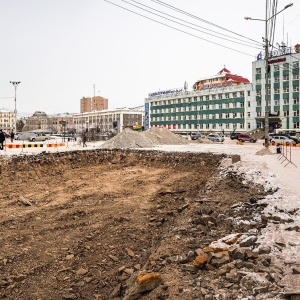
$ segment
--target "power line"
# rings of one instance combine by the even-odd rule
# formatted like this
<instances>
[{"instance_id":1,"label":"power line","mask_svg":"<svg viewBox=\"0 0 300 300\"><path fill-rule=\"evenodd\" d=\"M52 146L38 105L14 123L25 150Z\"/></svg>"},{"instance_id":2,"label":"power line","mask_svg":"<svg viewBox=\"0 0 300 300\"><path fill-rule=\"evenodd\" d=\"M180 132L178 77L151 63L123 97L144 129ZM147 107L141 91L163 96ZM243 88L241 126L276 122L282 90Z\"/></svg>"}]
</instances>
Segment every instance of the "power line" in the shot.
<instances>
[{"instance_id":1,"label":"power line","mask_svg":"<svg viewBox=\"0 0 300 300\"><path fill-rule=\"evenodd\" d=\"M116 6L132 13L140 16L147 19L157 23L173 29L177 31L181 32L199 39L224 48L249 56L254 57L251 54L234 49L230 47L225 46L215 42L205 39L193 34L180 29L176 28L172 26L156 20L138 13L126 8L119 5L106 0L103 1L110 3L112 5Z\"/></svg>"},{"instance_id":2,"label":"power line","mask_svg":"<svg viewBox=\"0 0 300 300\"><path fill-rule=\"evenodd\" d=\"M232 33L236 35L252 41L256 43L261 44L258 42L248 37L246 37L242 35L227 29L223 27L206 20L198 17L187 12L177 8L162 1L156 0L151 0L151 1L164 6L181 13L190 17L191 17L215 27L219 28L225 31Z\"/></svg>"},{"instance_id":3,"label":"power line","mask_svg":"<svg viewBox=\"0 0 300 300\"><path fill-rule=\"evenodd\" d=\"M181 21L199 28L204 29L210 32L205 32L186 25L167 18L163 16L159 15L128 2L129 1L121 0L122 1L138 8L143 10L160 17L170 21L192 29L221 39L249 47L252 47L248 44L246 44L237 42L237 40L242 42L246 42L244 40L240 39L224 34L221 33L198 25L187 21L176 17L153 8L134 0L130 0L133 2L137 3L150 9L165 15ZM256 47L260 46L257 44L251 43L249 44L257 46L252 48L261 49ZM222 37L214 35L210 33L211 32L216 33L216 34L220 35L222 34ZM236 40L230 40L223 37L233 38Z\"/></svg>"}]
</instances>

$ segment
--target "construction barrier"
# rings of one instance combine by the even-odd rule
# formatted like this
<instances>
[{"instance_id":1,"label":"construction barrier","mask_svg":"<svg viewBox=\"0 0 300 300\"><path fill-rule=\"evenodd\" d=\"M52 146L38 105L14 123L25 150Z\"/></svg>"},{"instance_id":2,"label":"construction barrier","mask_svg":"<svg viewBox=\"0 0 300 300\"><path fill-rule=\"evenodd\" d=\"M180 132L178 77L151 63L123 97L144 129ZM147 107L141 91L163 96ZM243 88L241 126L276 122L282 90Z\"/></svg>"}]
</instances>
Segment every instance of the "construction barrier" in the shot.
<instances>
[{"instance_id":1,"label":"construction barrier","mask_svg":"<svg viewBox=\"0 0 300 300\"><path fill-rule=\"evenodd\" d=\"M65 146L65 143L57 143L53 144L47 144L47 147L56 147Z\"/></svg>"},{"instance_id":2,"label":"construction barrier","mask_svg":"<svg viewBox=\"0 0 300 300\"><path fill-rule=\"evenodd\" d=\"M280 154L278 158L279 161L281 161L281 164L285 162L287 162L284 166L285 168L288 164L292 164L296 167L297 167L292 161L292 144L288 144L286 143L282 144L278 143L276 145L277 149L277 153Z\"/></svg>"},{"instance_id":3,"label":"construction barrier","mask_svg":"<svg viewBox=\"0 0 300 300\"><path fill-rule=\"evenodd\" d=\"M47 147L63 147L67 144L63 143L53 143L51 144L6 144L6 147L9 148L32 148Z\"/></svg>"},{"instance_id":4,"label":"construction barrier","mask_svg":"<svg viewBox=\"0 0 300 300\"><path fill-rule=\"evenodd\" d=\"M33 148L42 147L45 145L43 144L9 144L5 146L8 148Z\"/></svg>"}]
</instances>

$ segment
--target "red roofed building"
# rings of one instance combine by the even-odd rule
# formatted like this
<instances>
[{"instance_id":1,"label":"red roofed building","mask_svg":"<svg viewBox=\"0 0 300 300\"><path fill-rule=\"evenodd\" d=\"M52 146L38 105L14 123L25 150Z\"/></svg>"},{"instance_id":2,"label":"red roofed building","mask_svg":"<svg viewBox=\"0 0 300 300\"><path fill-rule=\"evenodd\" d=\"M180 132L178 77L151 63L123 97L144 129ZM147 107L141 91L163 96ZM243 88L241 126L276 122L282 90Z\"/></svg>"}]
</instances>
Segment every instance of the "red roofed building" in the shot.
<instances>
[{"instance_id":1,"label":"red roofed building","mask_svg":"<svg viewBox=\"0 0 300 300\"><path fill-rule=\"evenodd\" d=\"M224 67L224 68L217 73L217 75L200 79L193 85L193 89L196 90L200 90L204 89L221 87L228 86L236 86L242 84L247 84L251 82L248 79L241 76L235 74L231 74L229 70Z\"/></svg>"}]
</instances>

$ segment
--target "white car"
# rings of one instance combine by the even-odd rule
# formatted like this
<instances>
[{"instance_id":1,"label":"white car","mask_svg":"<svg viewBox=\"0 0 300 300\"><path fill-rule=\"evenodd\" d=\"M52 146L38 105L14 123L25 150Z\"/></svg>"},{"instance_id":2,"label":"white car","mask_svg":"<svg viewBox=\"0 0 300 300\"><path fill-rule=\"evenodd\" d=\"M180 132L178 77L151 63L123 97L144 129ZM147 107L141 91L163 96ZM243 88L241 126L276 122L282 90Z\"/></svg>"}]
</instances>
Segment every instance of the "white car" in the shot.
<instances>
[{"instance_id":1,"label":"white car","mask_svg":"<svg viewBox=\"0 0 300 300\"><path fill-rule=\"evenodd\" d=\"M207 138L212 141L215 142L224 142L224 137L219 135L220 134L210 134L206 136L208 137Z\"/></svg>"},{"instance_id":2,"label":"white car","mask_svg":"<svg viewBox=\"0 0 300 300\"><path fill-rule=\"evenodd\" d=\"M33 141L31 142L38 141L45 141L51 139L51 136L44 133L37 133L33 134L33 135L29 137L29 141Z\"/></svg>"},{"instance_id":3,"label":"white car","mask_svg":"<svg viewBox=\"0 0 300 300\"><path fill-rule=\"evenodd\" d=\"M283 143L288 144L295 144L295 141L285 136L275 136L271 138L271 142L285 144Z\"/></svg>"}]
</instances>

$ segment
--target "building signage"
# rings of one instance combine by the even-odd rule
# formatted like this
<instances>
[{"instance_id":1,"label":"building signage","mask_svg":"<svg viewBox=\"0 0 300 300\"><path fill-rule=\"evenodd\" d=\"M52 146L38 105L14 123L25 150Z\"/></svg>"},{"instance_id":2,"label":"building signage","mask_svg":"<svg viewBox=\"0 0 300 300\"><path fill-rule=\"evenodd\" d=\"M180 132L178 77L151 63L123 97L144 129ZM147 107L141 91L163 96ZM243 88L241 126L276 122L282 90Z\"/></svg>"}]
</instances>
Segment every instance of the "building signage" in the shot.
<instances>
[{"instance_id":1,"label":"building signage","mask_svg":"<svg viewBox=\"0 0 300 300\"><path fill-rule=\"evenodd\" d=\"M209 89L222 87L231 86L232 84L231 82L227 82L225 81L221 83L216 83L208 84L198 87L198 91L199 90ZM196 88L197 90L197 87Z\"/></svg>"},{"instance_id":2,"label":"building signage","mask_svg":"<svg viewBox=\"0 0 300 300\"><path fill-rule=\"evenodd\" d=\"M284 55L292 54L293 52L293 48L291 47L282 47L282 48L271 51L270 50L269 57L269 58L276 57ZM258 60L262 60L263 58L262 52L261 52L257 55L256 59ZM264 57L265 59L265 55L264 53Z\"/></svg>"},{"instance_id":3,"label":"building signage","mask_svg":"<svg viewBox=\"0 0 300 300\"><path fill-rule=\"evenodd\" d=\"M268 64L270 64L284 62L286 61L286 58L281 58L277 59L268 61Z\"/></svg>"},{"instance_id":4,"label":"building signage","mask_svg":"<svg viewBox=\"0 0 300 300\"><path fill-rule=\"evenodd\" d=\"M149 103L147 103L149 102L145 103L145 109L144 124L144 129L147 130L148 130L150 126L148 125L150 125L149 122L150 121L149 118Z\"/></svg>"},{"instance_id":5,"label":"building signage","mask_svg":"<svg viewBox=\"0 0 300 300\"><path fill-rule=\"evenodd\" d=\"M173 89L161 91L156 92L152 93L149 93L148 96L151 97L162 95L170 94L174 94L182 92L184 90L181 88L177 89Z\"/></svg>"},{"instance_id":6,"label":"building signage","mask_svg":"<svg viewBox=\"0 0 300 300\"><path fill-rule=\"evenodd\" d=\"M268 56L272 57L275 57L283 55L291 54L292 52L292 47L284 47L279 49L271 51L270 50L270 55Z\"/></svg>"}]
</instances>

